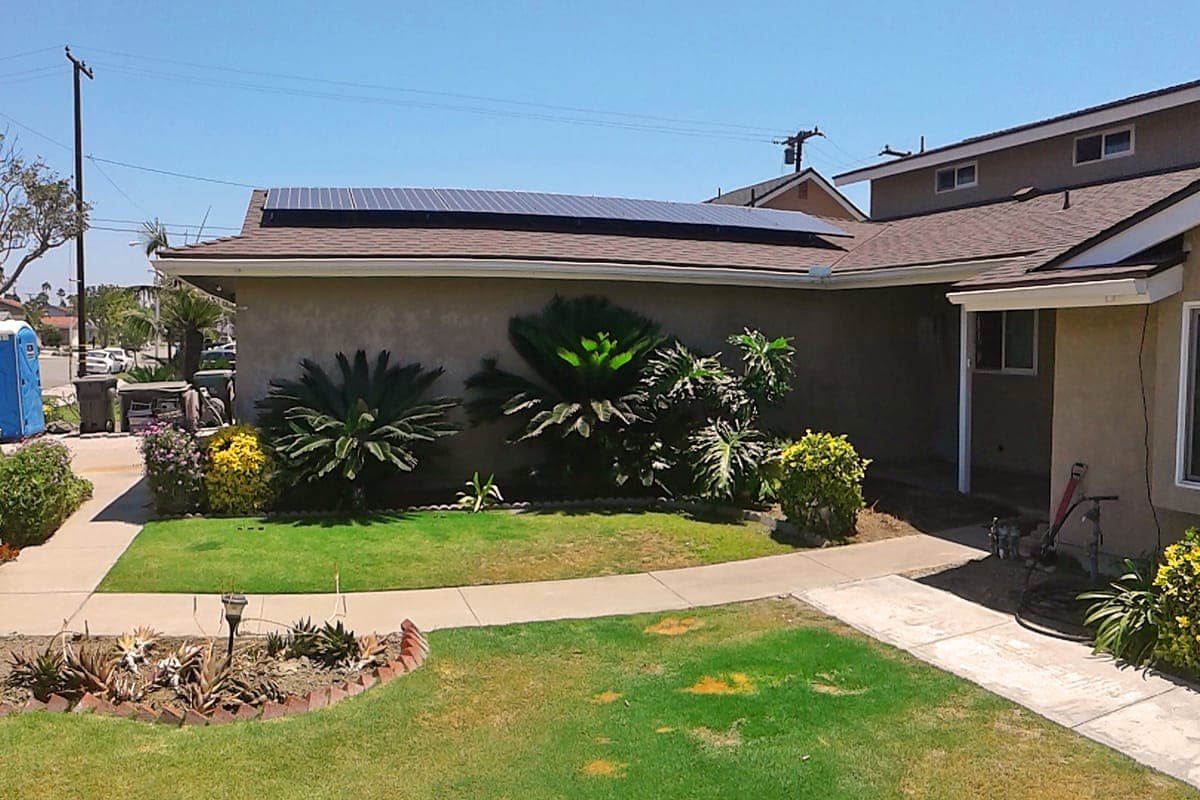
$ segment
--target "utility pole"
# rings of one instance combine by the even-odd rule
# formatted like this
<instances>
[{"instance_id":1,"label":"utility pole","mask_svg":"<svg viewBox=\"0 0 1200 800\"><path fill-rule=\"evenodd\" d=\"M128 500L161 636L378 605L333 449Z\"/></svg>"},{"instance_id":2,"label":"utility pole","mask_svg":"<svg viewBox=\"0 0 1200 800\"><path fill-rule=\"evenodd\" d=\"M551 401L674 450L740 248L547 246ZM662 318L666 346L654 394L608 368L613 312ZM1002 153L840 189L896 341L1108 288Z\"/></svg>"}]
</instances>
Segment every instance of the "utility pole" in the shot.
<instances>
[{"instance_id":1,"label":"utility pole","mask_svg":"<svg viewBox=\"0 0 1200 800\"><path fill-rule=\"evenodd\" d=\"M76 211L81 218L84 211L83 186L83 165L81 99L81 74L86 76L89 80L94 79L94 73L85 63L73 57L67 46L64 53L73 66L75 149L75 177ZM76 303L78 338L77 347L77 375L82 378L86 376L86 321L85 298L86 293L84 243L84 231L81 225L76 238Z\"/></svg>"},{"instance_id":2,"label":"utility pole","mask_svg":"<svg viewBox=\"0 0 1200 800\"><path fill-rule=\"evenodd\" d=\"M804 141L814 137L825 137L816 125L810 130L800 130L794 135L782 140L772 140L775 145L785 145L785 164L794 164L794 170L797 174L802 171L802 157Z\"/></svg>"}]
</instances>

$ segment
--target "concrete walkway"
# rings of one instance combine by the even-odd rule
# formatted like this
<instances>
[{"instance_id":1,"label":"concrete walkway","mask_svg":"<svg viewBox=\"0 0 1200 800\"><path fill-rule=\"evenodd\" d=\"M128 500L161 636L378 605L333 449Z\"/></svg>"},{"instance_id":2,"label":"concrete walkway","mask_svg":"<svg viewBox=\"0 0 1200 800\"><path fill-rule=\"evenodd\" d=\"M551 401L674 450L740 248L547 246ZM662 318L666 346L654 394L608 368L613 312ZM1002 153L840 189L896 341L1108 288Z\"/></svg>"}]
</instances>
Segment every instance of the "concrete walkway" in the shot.
<instances>
[{"instance_id":1,"label":"concrete walkway","mask_svg":"<svg viewBox=\"0 0 1200 800\"><path fill-rule=\"evenodd\" d=\"M903 571L954 565L981 556L980 551L933 536L917 536L698 567L571 580L413 590L336 594L251 595L245 630L256 633L282 628L298 618L326 619L336 615L357 631L392 631L407 617L424 630L606 616L681 609L785 595L798 590ZM222 625L220 599L216 595L94 593L84 599L70 618L67 628L104 634L121 632L143 623L169 635L215 634ZM14 623L21 633L53 633L62 627L61 618L42 617Z\"/></svg>"},{"instance_id":2,"label":"concrete walkway","mask_svg":"<svg viewBox=\"0 0 1200 800\"><path fill-rule=\"evenodd\" d=\"M1081 734L1116 749L1142 763L1200 788L1200 695L1195 689L1157 674L1118 669L1110 659L1093 656L1088 646L1040 635L1021 628L1011 616L988 609L941 590L894 575L803 590L795 596L873 637L905 650L924 661L973 682Z\"/></svg>"},{"instance_id":3,"label":"concrete walkway","mask_svg":"<svg viewBox=\"0 0 1200 800\"><path fill-rule=\"evenodd\" d=\"M141 459L133 437L63 438L63 442L71 451L73 469L93 482L93 495L45 544L24 549L17 561L0 565L0 633L53 633L78 613L96 586L139 531L146 518L148 498L141 483Z\"/></svg>"}]
</instances>

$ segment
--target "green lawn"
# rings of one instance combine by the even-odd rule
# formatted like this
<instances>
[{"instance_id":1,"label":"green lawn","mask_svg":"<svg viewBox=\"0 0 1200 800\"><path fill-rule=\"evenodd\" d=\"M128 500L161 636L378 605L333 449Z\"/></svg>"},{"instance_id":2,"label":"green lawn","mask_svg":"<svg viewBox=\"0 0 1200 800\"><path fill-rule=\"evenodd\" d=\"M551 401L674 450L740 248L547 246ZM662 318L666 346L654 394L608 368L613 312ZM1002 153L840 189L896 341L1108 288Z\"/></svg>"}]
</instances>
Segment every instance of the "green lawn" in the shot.
<instances>
[{"instance_id":1,"label":"green lawn","mask_svg":"<svg viewBox=\"0 0 1200 800\"><path fill-rule=\"evenodd\" d=\"M578 798L933 798L962 799L1193 798L1189 789L992 695L834 625L796 603L770 601L690 612L683 635L665 636L646 632L662 615L439 632L431 636L432 657L419 672L326 710L276 722L178 730L114 719L39 714L0 719L0 796L26 798L212 798ZM696 693L688 689L723 686L731 693Z\"/></svg>"},{"instance_id":2,"label":"green lawn","mask_svg":"<svg viewBox=\"0 0 1200 800\"><path fill-rule=\"evenodd\" d=\"M328 592L333 590L335 570L340 576L343 591L360 591L513 582L603 575L715 563L792 551L792 546L774 541L760 524L709 522L667 513L534 513L514 514L498 511L472 515L459 512L433 512L375 518L357 522L188 519L148 523L102 582L99 592L216 592L228 589L231 580L239 591L254 593Z\"/></svg>"}]
</instances>

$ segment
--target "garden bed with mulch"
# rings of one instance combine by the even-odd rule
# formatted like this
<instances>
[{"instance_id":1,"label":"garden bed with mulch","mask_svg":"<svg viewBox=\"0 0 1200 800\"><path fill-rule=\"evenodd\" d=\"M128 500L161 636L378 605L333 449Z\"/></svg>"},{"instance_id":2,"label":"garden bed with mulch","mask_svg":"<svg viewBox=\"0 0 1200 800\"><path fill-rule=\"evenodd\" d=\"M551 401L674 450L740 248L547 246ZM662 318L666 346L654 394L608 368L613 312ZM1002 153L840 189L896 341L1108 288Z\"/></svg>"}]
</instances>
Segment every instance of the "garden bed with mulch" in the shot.
<instances>
[{"instance_id":1,"label":"garden bed with mulch","mask_svg":"<svg viewBox=\"0 0 1200 800\"><path fill-rule=\"evenodd\" d=\"M281 635L237 638L232 659L227 659L227 640L160 636L143 627L117 637L64 634L51 637L0 637L0 717L21 711L90 712L171 724L216 724L237 720L288 716L324 707L420 667L429 651L426 639L408 619L396 633L357 637L340 624L318 627L303 621Z\"/></svg>"}]
</instances>

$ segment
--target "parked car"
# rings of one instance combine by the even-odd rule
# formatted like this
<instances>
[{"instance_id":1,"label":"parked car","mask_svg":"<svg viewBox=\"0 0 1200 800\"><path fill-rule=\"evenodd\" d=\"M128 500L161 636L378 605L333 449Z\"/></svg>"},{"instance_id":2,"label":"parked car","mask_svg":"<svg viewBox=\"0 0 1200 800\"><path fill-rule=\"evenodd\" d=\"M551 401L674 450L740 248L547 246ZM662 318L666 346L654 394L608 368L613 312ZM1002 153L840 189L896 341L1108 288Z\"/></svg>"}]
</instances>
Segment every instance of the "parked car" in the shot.
<instances>
[{"instance_id":1,"label":"parked car","mask_svg":"<svg viewBox=\"0 0 1200 800\"><path fill-rule=\"evenodd\" d=\"M126 351L119 347L109 347L102 350L111 355L116 366L115 372L122 372L126 371L134 366L134 360Z\"/></svg>"},{"instance_id":2,"label":"parked car","mask_svg":"<svg viewBox=\"0 0 1200 800\"><path fill-rule=\"evenodd\" d=\"M112 354L106 350L94 350L86 353L85 366L87 374L114 374L121 371L116 362Z\"/></svg>"},{"instance_id":3,"label":"parked car","mask_svg":"<svg viewBox=\"0 0 1200 800\"><path fill-rule=\"evenodd\" d=\"M220 368L236 369L236 350L229 350L217 348L213 348L202 351L200 362L203 368L218 368L217 365L221 365Z\"/></svg>"}]
</instances>

